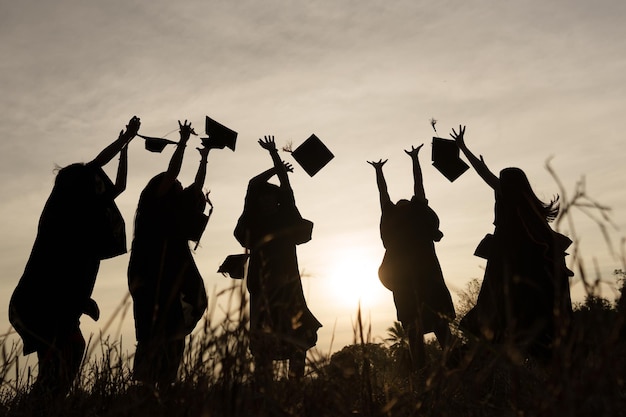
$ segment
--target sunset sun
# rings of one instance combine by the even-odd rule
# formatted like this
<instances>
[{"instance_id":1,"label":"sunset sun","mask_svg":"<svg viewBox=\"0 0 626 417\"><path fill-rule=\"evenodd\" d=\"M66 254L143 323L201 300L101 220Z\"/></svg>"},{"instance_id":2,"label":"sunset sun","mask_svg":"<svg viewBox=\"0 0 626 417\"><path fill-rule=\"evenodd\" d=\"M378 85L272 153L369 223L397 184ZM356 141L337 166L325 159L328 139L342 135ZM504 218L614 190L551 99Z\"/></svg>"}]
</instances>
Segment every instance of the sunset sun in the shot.
<instances>
[{"instance_id":1,"label":"sunset sun","mask_svg":"<svg viewBox=\"0 0 626 417\"><path fill-rule=\"evenodd\" d=\"M362 308L372 307L389 295L387 290L383 287L378 278L377 274L380 260L365 251L354 250L348 253L343 253L332 262L327 273L329 292L332 296L335 303L345 308L356 308L360 304Z\"/></svg>"}]
</instances>

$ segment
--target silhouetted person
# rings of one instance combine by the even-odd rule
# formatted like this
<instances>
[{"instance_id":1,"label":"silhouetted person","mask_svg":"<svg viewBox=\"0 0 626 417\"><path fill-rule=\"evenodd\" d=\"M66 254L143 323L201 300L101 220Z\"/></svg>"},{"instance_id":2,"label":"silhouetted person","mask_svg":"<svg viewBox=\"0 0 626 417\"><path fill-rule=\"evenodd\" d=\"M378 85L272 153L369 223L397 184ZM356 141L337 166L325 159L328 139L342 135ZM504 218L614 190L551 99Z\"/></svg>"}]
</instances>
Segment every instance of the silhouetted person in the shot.
<instances>
[{"instance_id":1,"label":"silhouetted person","mask_svg":"<svg viewBox=\"0 0 626 417\"><path fill-rule=\"evenodd\" d=\"M383 166L388 161L368 162L375 168L382 212L380 226L381 237L386 251L379 272L379 276L384 285L392 291L397 311L397 317L408 335L412 364L415 369L421 369L425 365L424 334L434 332L440 345L444 350L448 345L452 336L447 322L455 317L455 313L451 297L444 281L441 268L435 252L434 242L438 242L444 236L439 229L439 218L429 205L425 195L419 157L420 146L405 152L413 159L414 194L411 200L400 199L396 204L391 202L383 172Z\"/></svg>"},{"instance_id":2,"label":"silhouetted person","mask_svg":"<svg viewBox=\"0 0 626 417\"><path fill-rule=\"evenodd\" d=\"M183 354L186 336L191 332L205 311L208 302L203 281L193 258L189 245L190 241L198 242L209 218L203 213L207 200L202 191L205 179L209 148L200 149L201 159L194 183L184 190L177 178L181 169L185 148L191 134L195 134L190 123L180 125L180 139L172 156L167 171L154 176L141 193L135 218L134 233L128 272L128 282L133 301L137 345L134 363L134 378L147 384L165 388L175 380Z\"/></svg>"},{"instance_id":3,"label":"silhouetted person","mask_svg":"<svg viewBox=\"0 0 626 417\"><path fill-rule=\"evenodd\" d=\"M476 253L487 260L484 278L476 306L461 320L461 326L473 333L495 343L506 343L540 358L546 359L550 356L553 343L564 336L571 319L572 311L568 277L574 274L565 265L565 249L572 243L568 238L553 231L548 223L557 217L559 209L558 196L546 204L535 195L524 172L518 168L504 168L498 177L489 170L482 157L478 158L467 148L464 139L465 127L460 126L458 133L453 130L452 136L475 170L495 192L495 230L482 241Z\"/></svg>"},{"instance_id":4,"label":"silhouetted person","mask_svg":"<svg viewBox=\"0 0 626 417\"><path fill-rule=\"evenodd\" d=\"M278 154L273 136L267 136L258 143L270 153L274 167L250 179L243 212L238 221L234 234L238 241L251 252L247 278L247 284L250 295L250 348L255 360L255 371L259 384L267 383L272 380L272 360L289 360L289 376L298 379L304 375L306 351L315 345L317 340L317 330L321 325L308 308L304 297L295 246L311 239L312 223L302 219L296 206L293 191L290 185L287 172L292 170L291 166L282 162ZM267 182L275 174L278 178L280 186Z\"/></svg>"},{"instance_id":5,"label":"silhouetted person","mask_svg":"<svg viewBox=\"0 0 626 417\"><path fill-rule=\"evenodd\" d=\"M95 159L87 163L76 163L60 169L57 173L54 186L41 215L38 226L37 236L23 274L11 298L9 309L9 319L23 341L23 351L25 355L36 352L38 357L38 375L32 393L60 397L66 395L78 373L85 347L85 341L79 327L81 314L87 314L95 320L99 318L99 308L91 296L101 260L113 257L126 252L125 223L114 201L126 188L127 164L127 145L135 136L140 126L139 118L133 117L117 139L103 150ZM120 153L116 183L112 182L101 168Z\"/></svg>"}]
</instances>

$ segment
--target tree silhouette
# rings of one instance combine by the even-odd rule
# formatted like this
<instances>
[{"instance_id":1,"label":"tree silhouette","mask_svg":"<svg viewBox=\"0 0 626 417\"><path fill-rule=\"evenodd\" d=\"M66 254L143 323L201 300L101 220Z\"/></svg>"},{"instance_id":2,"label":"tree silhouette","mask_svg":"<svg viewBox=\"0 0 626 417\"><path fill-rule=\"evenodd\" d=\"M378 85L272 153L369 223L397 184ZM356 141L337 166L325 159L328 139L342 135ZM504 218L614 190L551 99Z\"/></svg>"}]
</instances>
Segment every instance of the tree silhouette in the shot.
<instances>
[{"instance_id":1,"label":"tree silhouette","mask_svg":"<svg viewBox=\"0 0 626 417\"><path fill-rule=\"evenodd\" d=\"M458 302L456 304L457 317L462 317L466 315L476 304L480 291L482 280L476 278L472 278L466 285L465 289L457 291L458 298Z\"/></svg>"},{"instance_id":2,"label":"tree silhouette","mask_svg":"<svg viewBox=\"0 0 626 417\"><path fill-rule=\"evenodd\" d=\"M390 347L392 350L403 347L408 347L408 337L402 325L399 321L395 321L393 325L387 329L388 337L384 340L391 343Z\"/></svg>"}]
</instances>

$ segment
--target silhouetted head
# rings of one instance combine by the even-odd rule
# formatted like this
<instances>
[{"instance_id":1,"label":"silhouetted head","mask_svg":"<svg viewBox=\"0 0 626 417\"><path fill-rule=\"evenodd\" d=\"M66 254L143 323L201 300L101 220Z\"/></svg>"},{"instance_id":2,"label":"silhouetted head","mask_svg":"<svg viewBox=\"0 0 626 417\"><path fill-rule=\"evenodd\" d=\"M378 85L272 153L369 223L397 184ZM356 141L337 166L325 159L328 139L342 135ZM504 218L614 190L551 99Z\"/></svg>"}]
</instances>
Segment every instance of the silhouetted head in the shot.
<instances>
[{"instance_id":1,"label":"silhouetted head","mask_svg":"<svg viewBox=\"0 0 626 417\"><path fill-rule=\"evenodd\" d=\"M405 199L401 199L396 203L396 207L401 207L408 206L410 203L410 201Z\"/></svg>"},{"instance_id":2,"label":"silhouetted head","mask_svg":"<svg viewBox=\"0 0 626 417\"><path fill-rule=\"evenodd\" d=\"M275 214L278 210L280 206L280 189L277 185L266 182L254 186L254 187L250 190L245 203L250 206L247 208L258 214L263 216Z\"/></svg>"},{"instance_id":3,"label":"silhouetted head","mask_svg":"<svg viewBox=\"0 0 626 417\"><path fill-rule=\"evenodd\" d=\"M162 223L162 217L163 213L173 213L182 194L183 190L182 186L177 179L167 192L163 195L158 194L159 188L166 173L164 172L153 177L142 191L139 200L135 216L135 237L140 236L151 236L161 230L168 229L174 223Z\"/></svg>"},{"instance_id":4,"label":"silhouetted head","mask_svg":"<svg viewBox=\"0 0 626 417\"><path fill-rule=\"evenodd\" d=\"M500 183L503 195L507 198L512 199L519 198L533 194L532 188L525 173L520 168L510 167L501 170L500 175Z\"/></svg>"},{"instance_id":5,"label":"silhouetted head","mask_svg":"<svg viewBox=\"0 0 626 417\"><path fill-rule=\"evenodd\" d=\"M93 184L93 180L90 169L81 163L75 163L59 169L55 180L55 185L60 191L83 190L87 188Z\"/></svg>"},{"instance_id":6,"label":"silhouetted head","mask_svg":"<svg viewBox=\"0 0 626 417\"><path fill-rule=\"evenodd\" d=\"M50 196L58 202L63 201L63 204L72 204L80 202L83 204L96 197L95 176L93 170L81 163L75 163L61 169L57 173L54 186Z\"/></svg>"},{"instance_id":7,"label":"silhouetted head","mask_svg":"<svg viewBox=\"0 0 626 417\"><path fill-rule=\"evenodd\" d=\"M156 195L164 177L167 173L163 172L153 177L148 183L144 189L141 194L140 201L140 206L142 201L145 197L154 196ZM167 192L163 198L169 198L174 197L182 192L183 188L181 183L176 179L171 188Z\"/></svg>"},{"instance_id":8,"label":"silhouetted head","mask_svg":"<svg viewBox=\"0 0 626 417\"><path fill-rule=\"evenodd\" d=\"M517 207L527 207L537 213L548 221L554 220L559 212L558 196L556 197L547 204L541 201L535 194L525 173L521 169L514 167L509 167L500 171L500 186L503 198L507 203Z\"/></svg>"},{"instance_id":9,"label":"silhouetted head","mask_svg":"<svg viewBox=\"0 0 626 417\"><path fill-rule=\"evenodd\" d=\"M413 215L412 213L410 201L405 199L399 199L395 204L395 205L394 211L396 218L400 219L401 218L408 219Z\"/></svg>"}]
</instances>

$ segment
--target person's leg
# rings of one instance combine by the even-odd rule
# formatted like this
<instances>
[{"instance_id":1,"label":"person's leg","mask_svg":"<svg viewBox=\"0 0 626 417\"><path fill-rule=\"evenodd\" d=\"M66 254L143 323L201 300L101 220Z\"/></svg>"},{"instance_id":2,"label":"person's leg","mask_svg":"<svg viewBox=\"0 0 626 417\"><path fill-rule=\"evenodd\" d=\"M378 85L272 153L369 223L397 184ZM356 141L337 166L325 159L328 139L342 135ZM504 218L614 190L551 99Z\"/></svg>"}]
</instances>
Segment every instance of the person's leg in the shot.
<instances>
[{"instance_id":1,"label":"person's leg","mask_svg":"<svg viewBox=\"0 0 626 417\"><path fill-rule=\"evenodd\" d=\"M77 328L64 342L61 351L62 356L61 365L62 365L60 378L61 380L61 388L63 393L66 394L71 388L80 370L83 357L86 347L86 343L81 331Z\"/></svg>"},{"instance_id":2,"label":"person's leg","mask_svg":"<svg viewBox=\"0 0 626 417\"><path fill-rule=\"evenodd\" d=\"M306 351L298 349L293 354L289 360L289 378L295 380L300 380L304 376L306 356Z\"/></svg>"},{"instance_id":3,"label":"person's leg","mask_svg":"<svg viewBox=\"0 0 626 417\"><path fill-rule=\"evenodd\" d=\"M412 365L413 370L418 370L424 368L425 364L425 349L423 335L419 319L415 319L405 326L405 330L408 336L409 348Z\"/></svg>"},{"instance_id":4,"label":"person's leg","mask_svg":"<svg viewBox=\"0 0 626 417\"><path fill-rule=\"evenodd\" d=\"M136 349L134 357L133 370L133 378L137 381L152 385L156 383L150 372L151 368L151 361L150 356L149 341L137 341ZM156 364L152 363L152 367L156 367Z\"/></svg>"},{"instance_id":5,"label":"person's leg","mask_svg":"<svg viewBox=\"0 0 626 417\"><path fill-rule=\"evenodd\" d=\"M162 388L166 388L176 381L178 370L182 361L184 352L185 342L184 338L176 340L165 342L161 345L160 354L161 358L160 362L161 366L161 371L158 377L159 387Z\"/></svg>"},{"instance_id":6,"label":"person's leg","mask_svg":"<svg viewBox=\"0 0 626 417\"><path fill-rule=\"evenodd\" d=\"M72 333L57 336L53 344L41 349L37 349L38 363L38 376L33 388L33 394L55 397L64 397L69 391L79 371L86 345L83 336L79 329L75 329Z\"/></svg>"},{"instance_id":7,"label":"person's leg","mask_svg":"<svg viewBox=\"0 0 626 417\"><path fill-rule=\"evenodd\" d=\"M31 395L49 397L56 396L59 390L58 384L59 382L60 356L53 345L37 350L38 366L38 373L37 378L32 388Z\"/></svg>"},{"instance_id":8,"label":"person's leg","mask_svg":"<svg viewBox=\"0 0 626 417\"><path fill-rule=\"evenodd\" d=\"M150 386L164 388L176 381L178 370L183 358L185 343L184 339L179 339L171 341L167 341L162 339L155 339L144 341L138 341L135 355L133 373L134 379Z\"/></svg>"},{"instance_id":9,"label":"person's leg","mask_svg":"<svg viewBox=\"0 0 626 417\"><path fill-rule=\"evenodd\" d=\"M273 361L269 356L264 353L259 352L255 352L254 357L254 378L258 389L263 390L271 384L273 380Z\"/></svg>"},{"instance_id":10,"label":"person's leg","mask_svg":"<svg viewBox=\"0 0 626 417\"><path fill-rule=\"evenodd\" d=\"M439 344L441 348L444 352L451 347L452 341L452 335L447 321L442 319L437 322L434 328L434 332L437 338Z\"/></svg>"}]
</instances>

